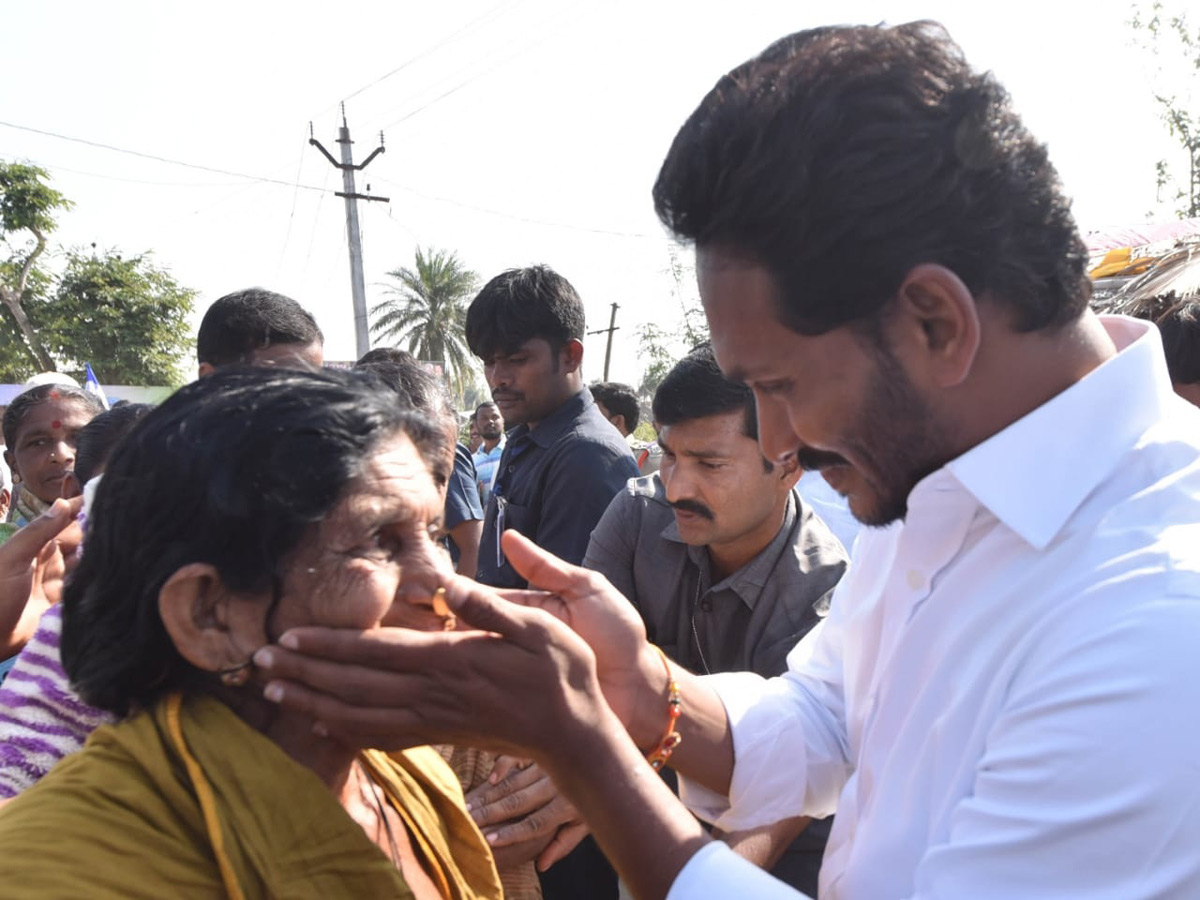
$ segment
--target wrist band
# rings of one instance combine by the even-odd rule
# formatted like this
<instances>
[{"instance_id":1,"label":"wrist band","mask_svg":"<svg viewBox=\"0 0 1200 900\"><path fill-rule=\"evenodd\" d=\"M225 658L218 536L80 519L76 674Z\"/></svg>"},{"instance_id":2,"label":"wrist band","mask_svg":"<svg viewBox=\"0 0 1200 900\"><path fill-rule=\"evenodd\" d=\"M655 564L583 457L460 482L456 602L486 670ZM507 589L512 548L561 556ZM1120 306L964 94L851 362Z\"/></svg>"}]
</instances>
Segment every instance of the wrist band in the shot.
<instances>
[{"instance_id":1,"label":"wrist band","mask_svg":"<svg viewBox=\"0 0 1200 900\"><path fill-rule=\"evenodd\" d=\"M682 706L681 692L678 684L672 675L669 662L664 652L656 645L651 645L661 658L668 678L668 722L666 732L654 749L647 756L647 761L655 771L660 771L682 740L682 736L676 729L676 724L681 714Z\"/></svg>"}]
</instances>

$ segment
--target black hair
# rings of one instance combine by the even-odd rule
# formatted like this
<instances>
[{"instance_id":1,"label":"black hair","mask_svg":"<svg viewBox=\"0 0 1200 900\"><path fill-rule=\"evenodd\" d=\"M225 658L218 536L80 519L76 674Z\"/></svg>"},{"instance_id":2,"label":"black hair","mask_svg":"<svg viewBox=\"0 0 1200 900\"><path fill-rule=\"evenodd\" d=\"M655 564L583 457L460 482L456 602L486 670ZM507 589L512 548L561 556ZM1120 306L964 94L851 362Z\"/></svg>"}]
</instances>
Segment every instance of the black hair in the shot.
<instances>
[{"instance_id":1,"label":"black hair","mask_svg":"<svg viewBox=\"0 0 1200 900\"><path fill-rule=\"evenodd\" d=\"M100 413L77 433L74 471L77 482L81 487L93 478L104 465L118 443L132 428L136 422L148 413L153 407L148 404L121 403L109 410Z\"/></svg>"},{"instance_id":2,"label":"black hair","mask_svg":"<svg viewBox=\"0 0 1200 900\"><path fill-rule=\"evenodd\" d=\"M692 420L739 411L743 414L743 434L756 441L758 437L756 404L752 390L743 383L727 378L720 369L709 342L702 342L675 364L657 388L652 403L652 412L656 427L669 426ZM764 471L771 472L774 466L763 456Z\"/></svg>"},{"instance_id":3,"label":"black hair","mask_svg":"<svg viewBox=\"0 0 1200 900\"><path fill-rule=\"evenodd\" d=\"M104 405L97 396L81 388L57 383L37 385L23 392L11 401L4 413L2 421L2 428L6 446L10 452L16 452L20 432L26 417L31 410L46 400L53 399L79 403L94 415L104 411Z\"/></svg>"},{"instance_id":4,"label":"black hair","mask_svg":"<svg viewBox=\"0 0 1200 900\"><path fill-rule=\"evenodd\" d=\"M775 283L781 321L796 332L812 335L877 316L895 296L906 274L919 263L938 263L955 272L977 299L986 293L1012 310L1014 327L1022 331L1051 328L1077 319L1086 310L1091 288L1086 273L1087 255L1046 148L1034 139L1011 108L1008 95L991 74L973 72L945 30L934 22L919 22L893 27L826 27L790 34L719 80L677 134L652 189L658 217L678 237L765 267Z\"/></svg>"},{"instance_id":5,"label":"black hair","mask_svg":"<svg viewBox=\"0 0 1200 900\"><path fill-rule=\"evenodd\" d=\"M546 340L555 356L572 339L582 340L585 332L584 308L578 293L566 279L547 266L537 265L525 268L507 270L485 284L468 308L465 329L468 346L477 357L486 360L498 353L512 353L529 340L539 338Z\"/></svg>"},{"instance_id":6,"label":"black hair","mask_svg":"<svg viewBox=\"0 0 1200 900\"><path fill-rule=\"evenodd\" d=\"M257 287L228 294L216 300L204 315L197 338L197 360L215 367L250 362L254 351L278 344L308 345L323 342L323 335L311 314L289 297Z\"/></svg>"},{"instance_id":7,"label":"black hair","mask_svg":"<svg viewBox=\"0 0 1200 900\"><path fill-rule=\"evenodd\" d=\"M378 347L370 350L357 361L356 367L382 362L396 364L404 364L416 361L411 353L398 348L386 347Z\"/></svg>"},{"instance_id":8,"label":"black hair","mask_svg":"<svg viewBox=\"0 0 1200 900\"><path fill-rule=\"evenodd\" d=\"M485 400L476 406L473 416L477 421L478 413L485 408L494 408L499 409L498 404L493 400Z\"/></svg>"},{"instance_id":9,"label":"black hair","mask_svg":"<svg viewBox=\"0 0 1200 900\"><path fill-rule=\"evenodd\" d=\"M623 415L627 430L632 433L637 427L640 417L640 409L636 394L630 386L622 383L612 382L598 382L590 385L590 390L595 400L603 405L612 415Z\"/></svg>"},{"instance_id":10,"label":"black hair","mask_svg":"<svg viewBox=\"0 0 1200 900\"><path fill-rule=\"evenodd\" d=\"M406 362L360 362L355 365L355 370L379 381L398 396L404 408L415 409L434 419L452 419L457 429L458 417L454 402L447 386L441 378L425 369L419 362L410 357Z\"/></svg>"},{"instance_id":11,"label":"black hair","mask_svg":"<svg viewBox=\"0 0 1200 900\"><path fill-rule=\"evenodd\" d=\"M407 434L430 469L447 456L443 430L418 413L404 410L358 373L235 367L186 385L139 421L112 454L91 509L86 551L65 590L61 659L74 687L87 703L122 715L149 706L168 692L211 685L211 676L186 663L167 633L158 610L159 592L172 574L190 563L211 564L230 591L252 593L272 590L278 595L286 561L307 534L332 510L379 442L397 434Z\"/></svg>"},{"instance_id":12,"label":"black hair","mask_svg":"<svg viewBox=\"0 0 1200 900\"><path fill-rule=\"evenodd\" d=\"M1200 297L1177 302L1155 321L1161 333L1169 373L1172 382L1178 384L1200 384Z\"/></svg>"}]
</instances>

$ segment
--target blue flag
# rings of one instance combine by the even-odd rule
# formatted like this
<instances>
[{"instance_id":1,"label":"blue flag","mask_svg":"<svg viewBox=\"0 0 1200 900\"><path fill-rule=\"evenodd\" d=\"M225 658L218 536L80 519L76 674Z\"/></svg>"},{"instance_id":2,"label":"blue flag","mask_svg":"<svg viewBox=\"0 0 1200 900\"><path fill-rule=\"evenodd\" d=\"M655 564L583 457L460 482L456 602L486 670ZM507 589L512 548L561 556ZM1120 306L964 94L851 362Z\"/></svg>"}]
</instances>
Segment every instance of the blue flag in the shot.
<instances>
[{"instance_id":1,"label":"blue flag","mask_svg":"<svg viewBox=\"0 0 1200 900\"><path fill-rule=\"evenodd\" d=\"M85 363L86 377L84 389L98 397L106 410L110 408L109 402L93 371L90 363Z\"/></svg>"}]
</instances>

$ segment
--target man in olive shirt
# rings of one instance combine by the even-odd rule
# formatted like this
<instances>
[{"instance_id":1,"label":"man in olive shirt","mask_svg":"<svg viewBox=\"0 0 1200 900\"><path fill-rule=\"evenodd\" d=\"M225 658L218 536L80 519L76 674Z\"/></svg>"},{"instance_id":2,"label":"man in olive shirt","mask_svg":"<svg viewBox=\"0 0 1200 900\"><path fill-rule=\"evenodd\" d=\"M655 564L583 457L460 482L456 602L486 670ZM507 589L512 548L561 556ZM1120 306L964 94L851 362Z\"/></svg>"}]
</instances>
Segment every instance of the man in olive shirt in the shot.
<instances>
[{"instance_id":1,"label":"man in olive shirt","mask_svg":"<svg viewBox=\"0 0 1200 900\"><path fill-rule=\"evenodd\" d=\"M845 570L847 557L840 543L794 489L802 471L793 464L770 465L758 447L754 401L750 389L723 377L707 344L682 359L664 380L653 398L653 411L663 452L660 473L632 480L613 501L592 535L583 564L605 575L639 610L650 638L675 661L700 674L749 670L769 678L785 671L787 654L824 614L832 591ZM745 853L779 877L813 896L829 825L817 821L788 845L794 830L780 827L767 854Z\"/></svg>"}]
</instances>

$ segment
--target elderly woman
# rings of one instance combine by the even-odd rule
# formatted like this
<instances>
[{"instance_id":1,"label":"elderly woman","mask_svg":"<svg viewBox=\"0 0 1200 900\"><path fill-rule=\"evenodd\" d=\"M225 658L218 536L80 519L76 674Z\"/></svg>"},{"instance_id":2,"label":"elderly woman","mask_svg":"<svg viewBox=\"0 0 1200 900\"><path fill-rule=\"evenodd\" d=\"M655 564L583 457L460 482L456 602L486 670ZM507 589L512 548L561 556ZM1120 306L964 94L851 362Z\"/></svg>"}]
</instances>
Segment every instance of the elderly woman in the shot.
<instances>
[{"instance_id":1,"label":"elderly woman","mask_svg":"<svg viewBox=\"0 0 1200 900\"><path fill-rule=\"evenodd\" d=\"M443 761L428 747L391 755L356 751L314 732L313 722L264 702L251 655L290 628L308 623L362 630L388 625L442 630L435 594L450 574L449 562L434 543L451 456L441 430L354 375L257 369L220 373L184 388L143 419L115 453L97 492L82 560L64 595L62 661L82 700L122 717L0 811L0 881L5 896L432 898L500 897L500 888L488 847L464 810L461 790Z\"/></svg>"}]
</instances>

